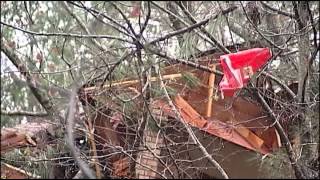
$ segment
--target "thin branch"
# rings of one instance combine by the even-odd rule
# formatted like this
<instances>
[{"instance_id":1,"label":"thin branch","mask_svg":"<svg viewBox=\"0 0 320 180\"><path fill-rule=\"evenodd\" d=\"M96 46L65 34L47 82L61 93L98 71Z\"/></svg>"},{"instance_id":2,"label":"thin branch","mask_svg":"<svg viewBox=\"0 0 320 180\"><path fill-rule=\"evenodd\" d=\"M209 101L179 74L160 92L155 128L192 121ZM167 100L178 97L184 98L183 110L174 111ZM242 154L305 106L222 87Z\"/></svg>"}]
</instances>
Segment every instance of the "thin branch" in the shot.
<instances>
[{"instance_id":1,"label":"thin branch","mask_svg":"<svg viewBox=\"0 0 320 180\"><path fill-rule=\"evenodd\" d=\"M177 35L184 34L182 33L188 32L196 28L198 28L202 26L203 25L207 24L209 22L210 18L208 18L204 20L190 26L180 29L176 31L171 32L161 37L151 41L150 44L154 44L158 42L163 41Z\"/></svg>"},{"instance_id":2,"label":"thin branch","mask_svg":"<svg viewBox=\"0 0 320 180\"><path fill-rule=\"evenodd\" d=\"M140 35L141 37L148 24L149 20L151 16L151 10L150 3L148 0L147 4L148 6L148 10L147 14L146 19L140 31Z\"/></svg>"},{"instance_id":3,"label":"thin branch","mask_svg":"<svg viewBox=\"0 0 320 180\"><path fill-rule=\"evenodd\" d=\"M80 19L78 16L77 16L72 12L71 11L67 3L63 1L61 2L60 2L63 7L69 14L71 16L75 19L80 26L83 31L88 35L88 34L92 34L91 33L89 30ZM94 39L90 39L90 40L92 43L94 45L99 49L102 51L106 51L104 47L102 47L100 43L96 40Z\"/></svg>"},{"instance_id":4,"label":"thin branch","mask_svg":"<svg viewBox=\"0 0 320 180\"><path fill-rule=\"evenodd\" d=\"M150 42L150 44L153 44L157 42L162 41L177 35L190 31L193 29L200 27L203 25L207 24L209 21L210 20L216 19L219 15L219 13L211 17L207 18L204 20L196 23L192 25L176 31L171 32L165 35ZM237 8L234 6L222 11L222 13L227 13L231 12ZM229 49L228 52L230 52Z\"/></svg>"},{"instance_id":5,"label":"thin branch","mask_svg":"<svg viewBox=\"0 0 320 180\"><path fill-rule=\"evenodd\" d=\"M40 117L44 117L48 116L48 113L43 112L39 112L23 111L5 111L1 110L0 114L2 115L9 116L31 116Z\"/></svg>"},{"instance_id":6,"label":"thin branch","mask_svg":"<svg viewBox=\"0 0 320 180\"><path fill-rule=\"evenodd\" d=\"M214 71L210 68L206 66L189 61L181 59L174 58L167 55L163 53L159 50L149 46L152 46L148 44L147 45L143 45L143 49L144 47L145 51L149 51L151 53L158 55L158 56L166 59L172 62L176 62L184 64L207 72L213 73L219 76L223 76L223 73L219 71L216 70Z\"/></svg>"},{"instance_id":7,"label":"thin branch","mask_svg":"<svg viewBox=\"0 0 320 180\"><path fill-rule=\"evenodd\" d=\"M151 3L162 11L168 14L168 15L173 17L181 22L186 26L191 26L190 24L186 22L174 13L162 7L156 3L152 1L151 2ZM206 42L207 42L211 45L214 46L214 44L215 43L211 42L211 40L206 37L199 32L195 30L194 32Z\"/></svg>"},{"instance_id":8,"label":"thin branch","mask_svg":"<svg viewBox=\"0 0 320 180\"><path fill-rule=\"evenodd\" d=\"M78 89L75 85L71 94L71 95L68 108L67 121L67 144L71 151L71 154L78 164L81 170L87 177L91 179L95 179L95 175L94 174L88 165L84 161L80 159L80 155L79 151L75 145L74 142L74 137L73 132L74 122L76 111L76 97Z\"/></svg>"},{"instance_id":9,"label":"thin branch","mask_svg":"<svg viewBox=\"0 0 320 180\"><path fill-rule=\"evenodd\" d=\"M228 26L228 29L232 44L233 44L235 50L238 51L238 48L235 43L234 40L233 36L231 32L229 20L228 16L225 14L222 15L225 17L227 26ZM223 10L221 6L219 1L216 3L218 3L220 11L222 11Z\"/></svg>"},{"instance_id":10,"label":"thin branch","mask_svg":"<svg viewBox=\"0 0 320 180\"><path fill-rule=\"evenodd\" d=\"M312 13L308 2L307 3L307 8L311 23L313 32L314 46L316 48L318 47L317 42L317 34L318 34L315 26Z\"/></svg>"},{"instance_id":11,"label":"thin branch","mask_svg":"<svg viewBox=\"0 0 320 180\"><path fill-rule=\"evenodd\" d=\"M126 22L129 28L135 37L136 39L138 36L134 30L132 25L130 21L121 10L121 9L117 7L114 3L110 2L114 7L118 12L119 10L119 12L123 18Z\"/></svg>"},{"instance_id":12,"label":"thin branch","mask_svg":"<svg viewBox=\"0 0 320 180\"><path fill-rule=\"evenodd\" d=\"M294 19L295 17L295 15L291 13L286 12L272 7L266 3L262 1L259 2L266 8L276 12L276 13L289 17Z\"/></svg>"},{"instance_id":13,"label":"thin branch","mask_svg":"<svg viewBox=\"0 0 320 180\"><path fill-rule=\"evenodd\" d=\"M270 107L262 96L259 91L259 89L257 89L256 92L259 98L264 109L266 109L269 115L275 122L275 127L279 134L282 142L284 142L285 147L290 161L295 173L296 178L301 179L305 179L305 177L300 167L297 163L297 161L296 157L297 157L294 152L291 144L289 139L279 121L278 121L276 116Z\"/></svg>"},{"instance_id":14,"label":"thin branch","mask_svg":"<svg viewBox=\"0 0 320 180\"><path fill-rule=\"evenodd\" d=\"M46 37L55 36L69 37L82 38L90 38L113 39L132 44L134 43L130 41L119 37L108 35L84 35L80 34L66 33L54 33L36 32L27 30L11 25L4 22L0 21L0 25L1 24L14 29L17 30L22 31L22 32L38 36L48 36Z\"/></svg>"},{"instance_id":15,"label":"thin branch","mask_svg":"<svg viewBox=\"0 0 320 180\"><path fill-rule=\"evenodd\" d=\"M205 28L201 27L200 26L200 30L211 39L220 50L227 54L232 53L226 48L211 35ZM176 3L182 10L187 16L191 21L192 23L197 24L197 22L196 20L189 11L185 8L181 2L176 2ZM236 7L234 6L232 7L230 7L226 10L222 10L221 13L224 14L229 13L232 9L232 11L236 9ZM218 17L219 13L214 17Z\"/></svg>"},{"instance_id":16,"label":"thin branch","mask_svg":"<svg viewBox=\"0 0 320 180\"><path fill-rule=\"evenodd\" d=\"M48 96L46 92L42 92L45 90L39 88L36 81L32 78L31 74L27 72L27 69L23 62L13 51L4 41L5 40L1 39L1 50L17 68L26 79L26 81L31 91L42 106L47 112L50 116L53 115L57 115L57 117L60 117L60 121L62 117L59 116L59 114L54 107L53 103Z\"/></svg>"},{"instance_id":17,"label":"thin branch","mask_svg":"<svg viewBox=\"0 0 320 180\"><path fill-rule=\"evenodd\" d=\"M278 84L288 92L292 98L295 98L296 96L296 94L284 83L279 79L276 77L266 72L264 72L260 73L268 77L274 81Z\"/></svg>"},{"instance_id":18,"label":"thin branch","mask_svg":"<svg viewBox=\"0 0 320 180\"><path fill-rule=\"evenodd\" d=\"M128 36L133 37L130 34L129 30L115 20L109 16L95 9L86 7L82 2L81 4L82 6L79 5L71 1L68 1L68 3L73 5L77 7L85 10L91 14L99 20L105 24L110 26L121 33L122 33ZM101 16L106 19L113 23L111 24L100 19L99 16ZM124 30L124 31L121 30L115 26L116 24L118 26ZM114 26L113 24L115 24ZM94 15L95 14L97 15ZM127 32L124 32L125 31Z\"/></svg>"},{"instance_id":19,"label":"thin branch","mask_svg":"<svg viewBox=\"0 0 320 180\"><path fill-rule=\"evenodd\" d=\"M281 47L277 45L262 34L260 31L254 24L248 16L248 15L244 7L242 2L240 0L240 3L247 19L250 23L252 26L260 36L264 39L271 45L274 47L275 47L281 50L284 50L284 48L281 48Z\"/></svg>"},{"instance_id":20,"label":"thin branch","mask_svg":"<svg viewBox=\"0 0 320 180\"><path fill-rule=\"evenodd\" d=\"M192 141L199 147L201 151L204 155L214 167L216 167L221 174L222 174L223 178L228 179L228 176L224 170L216 160L212 158L212 157L201 143L194 133L191 128L183 119L181 115L175 106L170 97L168 93L162 80L161 74L159 70L158 75L159 73L160 83L161 88L163 88L166 98L170 106L174 112L176 116L186 129L188 133L191 137Z\"/></svg>"}]
</instances>

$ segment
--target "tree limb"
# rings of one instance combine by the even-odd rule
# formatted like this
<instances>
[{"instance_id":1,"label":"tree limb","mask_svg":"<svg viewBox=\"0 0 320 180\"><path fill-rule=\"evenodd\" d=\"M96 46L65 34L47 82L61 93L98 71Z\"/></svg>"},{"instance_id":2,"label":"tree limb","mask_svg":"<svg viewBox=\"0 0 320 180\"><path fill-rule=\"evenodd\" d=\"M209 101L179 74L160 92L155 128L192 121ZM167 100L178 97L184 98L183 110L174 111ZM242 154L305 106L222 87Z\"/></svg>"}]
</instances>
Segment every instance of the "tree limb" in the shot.
<instances>
[{"instance_id":1,"label":"tree limb","mask_svg":"<svg viewBox=\"0 0 320 180\"><path fill-rule=\"evenodd\" d=\"M36 83L36 81L32 78L31 74L27 72L27 69L23 62L13 51L4 41L5 40L1 39L1 50L17 68L26 79L26 81L31 91L42 106L47 112L49 116L56 116L61 118L63 118L59 116L59 112L57 112L52 101L50 99L44 90L39 88Z\"/></svg>"},{"instance_id":2,"label":"tree limb","mask_svg":"<svg viewBox=\"0 0 320 180\"><path fill-rule=\"evenodd\" d=\"M260 93L258 88L257 90L256 88L256 92L261 103L264 109L267 110L267 111L269 115L275 122L275 127L279 134L281 139L284 143L288 156L295 173L296 178L301 179L305 179L305 177L300 167L297 163L297 161L296 156L294 152L291 144L289 139L284 130L273 111L272 110Z\"/></svg>"},{"instance_id":3,"label":"tree limb","mask_svg":"<svg viewBox=\"0 0 320 180\"><path fill-rule=\"evenodd\" d=\"M23 111L5 111L1 110L0 114L2 115L9 116L31 116L40 117L44 117L48 116L48 113L40 112Z\"/></svg>"},{"instance_id":4,"label":"tree limb","mask_svg":"<svg viewBox=\"0 0 320 180\"><path fill-rule=\"evenodd\" d=\"M276 77L266 72L262 72L262 74L268 77L274 81L278 84L288 92L292 98L295 98L296 96L296 94L285 84L279 79Z\"/></svg>"}]
</instances>

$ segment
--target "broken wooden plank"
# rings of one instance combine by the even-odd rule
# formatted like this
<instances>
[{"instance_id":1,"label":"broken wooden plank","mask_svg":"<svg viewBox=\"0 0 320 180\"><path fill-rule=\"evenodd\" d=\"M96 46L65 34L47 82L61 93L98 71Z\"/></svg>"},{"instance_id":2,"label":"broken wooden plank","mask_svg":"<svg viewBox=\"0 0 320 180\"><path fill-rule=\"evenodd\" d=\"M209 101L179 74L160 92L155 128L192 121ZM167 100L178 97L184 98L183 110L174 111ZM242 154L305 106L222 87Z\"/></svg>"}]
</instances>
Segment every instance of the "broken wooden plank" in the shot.
<instances>
[{"instance_id":1,"label":"broken wooden plank","mask_svg":"<svg viewBox=\"0 0 320 180\"><path fill-rule=\"evenodd\" d=\"M137 79L136 80L132 80L117 82L111 82L111 84L107 84L102 87L105 88L117 86L122 86L138 84L141 81ZM165 80L172 80L177 78L181 78L182 76L182 74L180 73L175 74L163 75L162 79ZM86 92L94 90L99 88L99 86L94 86L85 88L84 89ZM152 77L148 80L151 81L151 82L159 80L159 77Z\"/></svg>"},{"instance_id":2,"label":"broken wooden plank","mask_svg":"<svg viewBox=\"0 0 320 180\"><path fill-rule=\"evenodd\" d=\"M216 74L212 73L209 75L208 88L208 99L207 106L206 117L211 117L212 113L212 107L213 95L215 79L215 75ZM216 66L217 65L213 64L209 66L214 72L216 70Z\"/></svg>"},{"instance_id":3,"label":"broken wooden plank","mask_svg":"<svg viewBox=\"0 0 320 180\"><path fill-rule=\"evenodd\" d=\"M181 115L186 122L191 125L196 127L209 133L247 148L253 150L257 151L263 154L269 153L267 149L263 145L263 140L257 136L248 129L244 127L234 130L235 128L222 122L217 122L209 121L204 118L185 101L181 96L177 95L174 99L175 104L179 108Z\"/></svg>"},{"instance_id":4,"label":"broken wooden plank","mask_svg":"<svg viewBox=\"0 0 320 180\"><path fill-rule=\"evenodd\" d=\"M238 125L236 125L238 126L234 128L237 132L245 138L246 138L249 143L254 147L258 149L262 149L261 148L264 143L264 141L260 138L247 128L240 124Z\"/></svg>"}]
</instances>

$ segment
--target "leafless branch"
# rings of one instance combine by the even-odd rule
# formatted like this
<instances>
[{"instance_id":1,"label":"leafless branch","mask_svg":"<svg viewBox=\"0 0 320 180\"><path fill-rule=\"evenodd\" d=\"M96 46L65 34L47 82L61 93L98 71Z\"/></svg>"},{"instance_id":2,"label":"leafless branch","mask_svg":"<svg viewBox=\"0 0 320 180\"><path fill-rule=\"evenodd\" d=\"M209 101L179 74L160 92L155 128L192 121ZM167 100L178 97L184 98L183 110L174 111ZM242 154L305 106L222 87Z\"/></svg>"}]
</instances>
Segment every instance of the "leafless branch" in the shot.
<instances>
[{"instance_id":1,"label":"leafless branch","mask_svg":"<svg viewBox=\"0 0 320 180\"><path fill-rule=\"evenodd\" d=\"M176 108L170 97L162 80L161 74L159 70L158 75L159 73L160 83L161 88L163 88L165 95L166 98L170 106L174 112L176 116L186 129L188 133L191 137L192 141L196 144L197 144L201 151L204 155L214 167L216 167L221 174L222 174L223 178L228 179L228 176L224 170L217 161L212 158L212 157L203 146L192 130L190 126L184 121L181 115L177 109Z\"/></svg>"},{"instance_id":2,"label":"leafless branch","mask_svg":"<svg viewBox=\"0 0 320 180\"><path fill-rule=\"evenodd\" d=\"M77 16L72 12L71 11L67 3L62 1L63 2L58 2L61 3L62 7L68 12L68 14L74 18L80 26L83 31L88 35L88 34L92 34L91 33L89 30L80 19L78 16ZM102 51L106 51L104 47L102 47L100 43L96 40L94 39L90 39L90 40L92 43L94 45L99 49Z\"/></svg>"},{"instance_id":3,"label":"leafless branch","mask_svg":"<svg viewBox=\"0 0 320 180\"><path fill-rule=\"evenodd\" d=\"M163 53L159 50L152 47L149 46L151 45L143 45L144 49L148 52L150 52L159 56L160 57L164 58L172 62L176 62L184 64L195 68L203 70L207 72L213 73L219 76L223 76L223 73L219 71L216 70L214 71L206 66L201 65L190 61L174 58L167 55Z\"/></svg>"},{"instance_id":4,"label":"leafless branch","mask_svg":"<svg viewBox=\"0 0 320 180\"><path fill-rule=\"evenodd\" d=\"M27 71L27 69L24 65L23 61L19 58L7 44L2 38L1 41L1 50L17 68L18 69L19 69L22 74L26 79L28 85L34 95L39 102L44 108L50 116L54 115L58 117L60 117L60 121L62 118L56 110L55 111L54 105L48 96L43 90L38 87L37 86L36 82L32 77Z\"/></svg>"},{"instance_id":5,"label":"leafless branch","mask_svg":"<svg viewBox=\"0 0 320 180\"><path fill-rule=\"evenodd\" d=\"M274 47L275 47L281 50L283 50L285 49L277 45L262 34L260 31L254 24L248 16L247 12L244 7L242 2L240 0L240 3L245 14L247 19L259 35L264 39L271 45Z\"/></svg>"},{"instance_id":6,"label":"leafless branch","mask_svg":"<svg viewBox=\"0 0 320 180\"><path fill-rule=\"evenodd\" d=\"M275 121L275 127L279 134L281 139L284 143L285 147L289 157L289 159L294 170L297 179L305 179L305 177L300 167L297 163L297 161L296 157L297 157L294 152L291 144L289 139L279 121L278 121L276 116L270 107L262 96L259 91L259 89L256 90L258 97L261 102L264 109L266 109L266 110L271 118Z\"/></svg>"},{"instance_id":7,"label":"leafless branch","mask_svg":"<svg viewBox=\"0 0 320 180\"><path fill-rule=\"evenodd\" d=\"M207 30L202 27L200 27L201 31L208 37L212 40L219 49L225 53L230 54L228 53L232 53L226 48L211 35ZM189 11L185 8L181 2L177 2L177 4L183 11L191 21L192 23L197 24L197 22L196 20ZM221 13L224 14L229 13L229 12L234 10L237 8L234 6L232 7L230 7L226 10L222 10ZM219 14L218 13L215 17L215 18L218 17Z\"/></svg>"},{"instance_id":8,"label":"leafless branch","mask_svg":"<svg viewBox=\"0 0 320 180\"><path fill-rule=\"evenodd\" d=\"M282 15L287 16L294 19L295 17L295 15L278 9L272 7L266 3L262 1L259 2L266 8L276 12L277 13Z\"/></svg>"},{"instance_id":9,"label":"leafless branch","mask_svg":"<svg viewBox=\"0 0 320 180\"><path fill-rule=\"evenodd\" d=\"M34 35L41 36L48 36L46 37L55 36L69 37L82 38L99 38L104 39L102 38L109 39L113 39L128 43L133 44L132 42L126 39L121 38L119 37L108 35L85 35L69 33L52 33L36 32L23 29L6 23L1 21L0 24L1 24L14 29L17 30L22 31L22 32Z\"/></svg>"},{"instance_id":10,"label":"leafless branch","mask_svg":"<svg viewBox=\"0 0 320 180\"><path fill-rule=\"evenodd\" d=\"M23 111L2 111L2 109L0 113L1 115L10 116L29 116L44 117L48 116L48 114L43 112L39 112Z\"/></svg>"},{"instance_id":11,"label":"leafless branch","mask_svg":"<svg viewBox=\"0 0 320 180\"><path fill-rule=\"evenodd\" d=\"M282 87L289 93L292 98L295 98L296 96L296 94L284 83L278 78L274 76L269 73L265 72L262 72L262 74L268 77L273 80Z\"/></svg>"},{"instance_id":12,"label":"leafless branch","mask_svg":"<svg viewBox=\"0 0 320 180\"><path fill-rule=\"evenodd\" d=\"M170 16L168 17L173 17L178 20L186 26L188 27L192 26L190 24L186 22L181 18L174 13L162 7L156 3L152 1L151 0L151 4L152 4L156 7L160 9L162 11L168 14ZM213 46L214 46L214 43L210 42L212 41L206 37L199 32L194 30L196 32L196 36L197 35L203 39L203 40L207 42Z\"/></svg>"},{"instance_id":13,"label":"leafless branch","mask_svg":"<svg viewBox=\"0 0 320 180\"><path fill-rule=\"evenodd\" d=\"M71 151L73 157L77 162L81 170L87 177L91 179L95 179L94 173L92 171L89 167L87 163L80 159L80 155L79 151L75 145L74 142L73 128L74 126L74 120L76 112L76 97L78 89L76 85L74 85L73 90L71 94L69 104L67 118L67 144Z\"/></svg>"},{"instance_id":14,"label":"leafless branch","mask_svg":"<svg viewBox=\"0 0 320 180\"><path fill-rule=\"evenodd\" d=\"M182 34L186 32L191 31L191 30L202 26L203 25L207 24L209 21L210 20L216 19L219 15L219 13L212 17L206 18L206 19L199 22L196 22L192 25L176 31L172 32L169 33L161 37L151 41L150 44L153 44L157 42L162 41L177 35ZM224 13L228 13L236 9L236 7L231 7L221 12ZM230 52L228 49L226 52Z\"/></svg>"}]
</instances>

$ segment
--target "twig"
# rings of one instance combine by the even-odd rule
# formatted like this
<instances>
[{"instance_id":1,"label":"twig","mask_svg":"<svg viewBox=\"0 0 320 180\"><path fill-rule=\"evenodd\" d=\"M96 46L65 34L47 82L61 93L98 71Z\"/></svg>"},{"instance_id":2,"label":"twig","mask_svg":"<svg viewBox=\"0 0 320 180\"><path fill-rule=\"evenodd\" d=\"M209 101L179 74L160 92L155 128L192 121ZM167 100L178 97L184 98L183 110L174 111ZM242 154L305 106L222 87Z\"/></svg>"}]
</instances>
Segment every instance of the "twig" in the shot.
<instances>
[{"instance_id":1,"label":"twig","mask_svg":"<svg viewBox=\"0 0 320 180\"><path fill-rule=\"evenodd\" d=\"M94 129L91 121L92 121L90 117L88 117L87 121L88 123L87 130L88 128L90 143L93 153L93 156L96 157L97 157L97 152L95 140L94 135ZM101 169L98 163L99 162L98 158L94 158L94 162L96 171L96 175L98 179L101 179L102 175L101 177Z\"/></svg>"},{"instance_id":2,"label":"twig","mask_svg":"<svg viewBox=\"0 0 320 180\"><path fill-rule=\"evenodd\" d=\"M168 14L168 15L173 17L178 20L186 26L190 26L190 24L186 22L174 13L162 7L156 3L152 1L151 2L151 3L162 11ZM194 29L195 33L205 41L212 45L213 47L214 45L213 41L212 43L211 40L206 37L199 32Z\"/></svg>"},{"instance_id":3,"label":"twig","mask_svg":"<svg viewBox=\"0 0 320 180\"><path fill-rule=\"evenodd\" d=\"M72 12L71 11L67 3L65 2L60 2L63 7L69 14L70 15L75 19L80 26L83 31L88 35L88 34L92 34L91 33L89 30L80 19L78 16L77 16ZM107 50L103 47L102 46L98 41L94 39L90 39L90 40L92 43L94 45L99 49L104 52L105 51Z\"/></svg>"},{"instance_id":4,"label":"twig","mask_svg":"<svg viewBox=\"0 0 320 180\"><path fill-rule=\"evenodd\" d=\"M279 134L282 142L284 142L285 147L288 154L289 159L294 170L296 178L301 179L305 179L305 177L301 169L297 163L297 161L296 156L294 152L291 144L289 139L286 134L280 123L277 119L276 116L270 107L262 96L259 91L259 89L256 90L258 97L260 100L264 109L266 109L269 115L275 122L275 127Z\"/></svg>"},{"instance_id":5,"label":"twig","mask_svg":"<svg viewBox=\"0 0 320 180\"><path fill-rule=\"evenodd\" d=\"M2 162L1 161L1 165L3 165L10 169L11 169L11 173L12 171L13 170L18 172L24 175L24 176L28 176L25 178L33 178L38 179L42 177L35 174L33 174L22 169L18 168L6 163ZM2 172L1 175L2 177Z\"/></svg>"},{"instance_id":6,"label":"twig","mask_svg":"<svg viewBox=\"0 0 320 180\"><path fill-rule=\"evenodd\" d=\"M295 96L296 98L296 94L284 83L279 79L276 77L266 72L264 72L260 73L268 77L274 81L286 90L294 100Z\"/></svg>"},{"instance_id":7,"label":"twig","mask_svg":"<svg viewBox=\"0 0 320 180\"><path fill-rule=\"evenodd\" d=\"M291 18L295 18L295 15L284 11L282 11L278 9L272 7L266 3L262 1L259 2L265 7L273 11L274 11L279 14L290 17Z\"/></svg>"},{"instance_id":8,"label":"twig","mask_svg":"<svg viewBox=\"0 0 320 180\"><path fill-rule=\"evenodd\" d=\"M150 44L153 44L157 42L162 41L177 35L190 31L193 29L200 27L203 25L207 24L209 21L210 20L215 19L220 15L218 14L217 14L212 17L207 18L204 20L196 23L192 25L181 29L176 31L171 32L161 37L151 41ZM237 8L235 7L231 7L223 11L223 13L227 13L232 11Z\"/></svg>"},{"instance_id":9,"label":"twig","mask_svg":"<svg viewBox=\"0 0 320 180\"><path fill-rule=\"evenodd\" d=\"M263 35L259 30L254 24L248 16L248 15L244 7L242 2L240 0L240 3L247 19L259 35L264 39L270 44L274 47L275 47L281 50L283 50L285 49L280 47L277 45L273 43L275 42L273 42Z\"/></svg>"},{"instance_id":10,"label":"twig","mask_svg":"<svg viewBox=\"0 0 320 180\"><path fill-rule=\"evenodd\" d=\"M77 7L85 10L91 14L95 17L100 21L109 26L110 26L121 33L122 33L128 36L132 37L130 33L127 28L126 28L119 23L115 20L113 19L109 16L95 9L86 7L86 6L81 3L82 6L79 5L71 1L68 1L68 3L73 5ZM113 23L111 24L102 20L96 16L101 16L106 19ZM116 24L118 26L124 30L124 31L121 30L115 26ZM124 32L125 31L127 32Z\"/></svg>"},{"instance_id":11,"label":"twig","mask_svg":"<svg viewBox=\"0 0 320 180\"><path fill-rule=\"evenodd\" d=\"M1 24L14 29L17 30L22 31L22 32L34 35L41 36L48 36L46 37L55 36L69 37L84 38L99 38L103 39L104 38L109 39L113 39L129 43L134 44L130 41L119 37L108 35L84 35L80 34L66 33L52 33L36 32L27 30L11 25L4 22L0 21L0 25Z\"/></svg>"},{"instance_id":12,"label":"twig","mask_svg":"<svg viewBox=\"0 0 320 180\"><path fill-rule=\"evenodd\" d=\"M44 90L39 88L37 82L32 78L31 74L27 72L27 69L23 62L13 51L4 41L5 40L1 39L1 50L17 68L26 79L26 81L31 91L42 106L47 112L49 116L54 115L56 115L61 120L63 119L56 110L53 103L45 92L43 92Z\"/></svg>"},{"instance_id":13,"label":"twig","mask_svg":"<svg viewBox=\"0 0 320 180\"><path fill-rule=\"evenodd\" d=\"M116 6L113 2L110 2L121 15L126 22L129 28L133 34L136 39L138 36L134 30L132 25L130 21L124 14L121 9Z\"/></svg>"},{"instance_id":14,"label":"twig","mask_svg":"<svg viewBox=\"0 0 320 180\"><path fill-rule=\"evenodd\" d=\"M316 28L316 27L313 20L313 16L308 2L307 3L307 7L309 8L307 8L310 19L311 24L312 26L313 34L314 38L313 36L314 44L314 45L317 50L318 45L317 44L317 33L318 35Z\"/></svg>"},{"instance_id":15,"label":"twig","mask_svg":"<svg viewBox=\"0 0 320 180\"><path fill-rule=\"evenodd\" d=\"M164 90L165 95L168 102L170 106L174 112L176 116L180 121L186 129L191 137L192 141L196 144L197 144L201 151L204 155L214 167L216 167L221 174L222 174L223 178L228 179L228 176L224 170L216 160L212 158L212 157L203 146L192 130L190 126L184 121L179 112L176 108L171 99L169 96L169 95L162 80L161 74L162 73L158 72L160 80L160 85Z\"/></svg>"},{"instance_id":16,"label":"twig","mask_svg":"<svg viewBox=\"0 0 320 180\"><path fill-rule=\"evenodd\" d=\"M149 44L147 44L142 47L145 49L145 50L157 55L170 61L175 62L181 63L198 69L208 72L213 73L219 76L223 76L223 73L219 71L215 70L215 71L206 66L189 61L175 58L169 56L163 53L159 50L152 47L151 48Z\"/></svg>"},{"instance_id":17,"label":"twig","mask_svg":"<svg viewBox=\"0 0 320 180\"><path fill-rule=\"evenodd\" d=\"M138 36L142 36L142 35L148 24L149 20L151 16L151 11L150 2L149 1L147 2L148 6L148 11L145 22L144 23L140 31L140 35Z\"/></svg>"},{"instance_id":18,"label":"twig","mask_svg":"<svg viewBox=\"0 0 320 180\"><path fill-rule=\"evenodd\" d=\"M200 30L215 43L218 48L225 53L230 54L228 53L232 53L226 48L211 35L207 30L202 27L200 27ZM197 22L196 20L189 11L185 8L181 2L176 2L176 3L182 10L187 16L190 19L192 23L197 24ZM232 7L231 7L226 10L221 10L222 14L228 13L233 10L237 8L234 6ZM217 18L220 13L219 13L214 17Z\"/></svg>"},{"instance_id":19,"label":"twig","mask_svg":"<svg viewBox=\"0 0 320 180\"><path fill-rule=\"evenodd\" d=\"M150 44L154 44L158 42L163 41L177 35L184 34L182 33L188 32L196 28L198 28L207 23L208 23L210 18L208 18L204 20L190 26L180 29L176 31L171 32L161 37L151 41Z\"/></svg>"}]
</instances>

